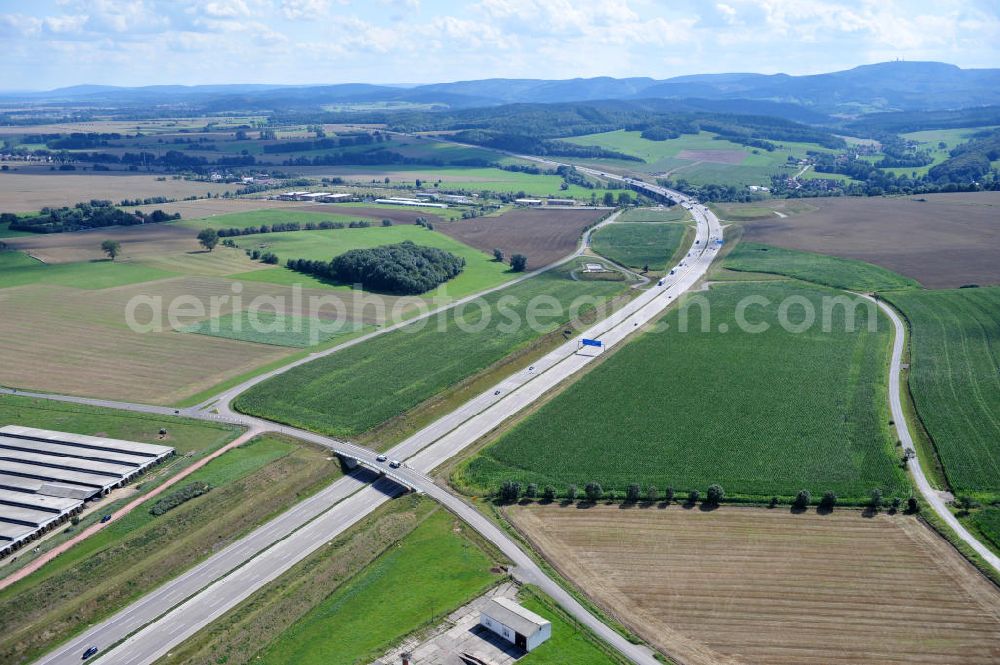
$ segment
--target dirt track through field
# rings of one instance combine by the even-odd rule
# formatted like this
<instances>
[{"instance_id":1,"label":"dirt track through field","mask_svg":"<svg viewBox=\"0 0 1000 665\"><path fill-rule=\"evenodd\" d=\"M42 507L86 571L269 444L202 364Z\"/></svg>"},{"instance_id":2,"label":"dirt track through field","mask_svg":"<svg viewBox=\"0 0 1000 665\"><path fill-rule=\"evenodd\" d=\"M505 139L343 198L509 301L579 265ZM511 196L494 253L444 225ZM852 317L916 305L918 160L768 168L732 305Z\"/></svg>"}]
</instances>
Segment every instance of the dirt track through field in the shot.
<instances>
[{"instance_id":1,"label":"dirt track through field","mask_svg":"<svg viewBox=\"0 0 1000 665\"><path fill-rule=\"evenodd\" d=\"M808 203L818 209L782 218L771 216L765 219L744 222L746 240L867 261L890 269L917 280L928 288L950 288L970 284L988 285L1000 283L1000 192L977 192L886 198L845 197L808 199ZM759 208L761 203L749 204Z\"/></svg>"},{"instance_id":2,"label":"dirt track through field","mask_svg":"<svg viewBox=\"0 0 1000 665\"><path fill-rule=\"evenodd\" d=\"M635 631L684 665L732 664L801 665L916 663L958 665L1000 663L1000 592L936 534L913 517L880 515L872 520L846 508L829 515L791 514L786 510L724 508L709 512L676 506L621 509L603 505L586 509L554 505L511 508L512 520L568 578Z\"/></svg>"},{"instance_id":3,"label":"dirt track through field","mask_svg":"<svg viewBox=\"0 0 1000 665\"><path fill-rule=\"evenodd\" d=\"M581 235L586 228L600 220L609 211L592 209L568 210L555 210L517 209L496 217L483 217L436 224L434 228L459 241L488 253L495 248L501 249L507 257L518 252L527 256L529 269L539 268L567 255L574 250Z\"/></svg>"}]
</instances>

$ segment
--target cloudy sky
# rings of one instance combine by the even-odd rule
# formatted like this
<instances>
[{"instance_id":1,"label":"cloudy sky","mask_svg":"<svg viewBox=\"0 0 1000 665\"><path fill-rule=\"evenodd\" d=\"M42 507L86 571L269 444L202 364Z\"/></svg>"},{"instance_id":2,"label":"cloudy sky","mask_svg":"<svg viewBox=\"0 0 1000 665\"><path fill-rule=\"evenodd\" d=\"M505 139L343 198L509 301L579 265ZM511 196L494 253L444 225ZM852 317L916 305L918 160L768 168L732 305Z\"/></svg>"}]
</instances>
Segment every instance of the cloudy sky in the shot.
<instances>
[{"instance_id":1,"label":"cloudy sky","mask_svg":"<svg viewBox=\"0 0 1000 665\"><path fill-rule=\"evenodd\" d=\"M734 71L814 73L893 59L946 61L965 67L1000 67L1000 4L995 0L956 2L946 0L726 0L722 2L687 0L470 0L466 2L434 0L0 0L0 89L43 89L86 83L122 85L230 83L420 83L494 77L564 78L606 75L666 77L695 73Z\"/></svg>"}]
</instances>

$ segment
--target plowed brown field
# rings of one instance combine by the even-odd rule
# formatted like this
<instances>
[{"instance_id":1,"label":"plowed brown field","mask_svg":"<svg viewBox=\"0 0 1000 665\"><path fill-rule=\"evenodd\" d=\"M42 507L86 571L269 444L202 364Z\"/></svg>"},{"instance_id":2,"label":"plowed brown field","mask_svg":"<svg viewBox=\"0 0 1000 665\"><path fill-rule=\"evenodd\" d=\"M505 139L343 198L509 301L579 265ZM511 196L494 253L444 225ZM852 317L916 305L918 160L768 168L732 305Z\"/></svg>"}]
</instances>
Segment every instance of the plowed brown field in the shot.
<instances>
[{"instance_id":1,"label":"plowed brown field","mask_svg":"<svg viewBox=\"0 0 1000 665\"><path fill-rule=\"evenodd\" d=\"M581 235L586 228L601 219L609 211L593 209L559 210L517 209L496 217L486 217L436 224L434 228L459 241L489 253L495 248L502 249L507 257L518 252L527 256L530 269L540 268L565 256L574 250Z\"/></svg>"},{"instance_id":2,"label":"plowed brown field","mask_svg":"<svg viewBox=\"0 0 1000 665\"><path fill-rule=\"evenodd\" d=\"M903 516L865 518L854 510L839 510L830 515L790 514L786 511L726 507L710 512L680 508L565 507L554 505L512 507L511 519L558 569L600 605L669 656L684 664L848 665L893 663L958 665L1000 663L1000 592L943 540L915 518Z\"/></svg>"},{"instance_id":3,"label":"plowed brown field","mask_svg":"<svg viewBox=\"0 0 1000 665\"><path fill-rule=\"evenodd\" d=\"M776 216L744 222L746 240L860 260L880 265L917 280L928 288L951 288L973 283L983 285L1000 283L1000 192L938 194L904 197L848 197L807 199L810 210L780 218ZM727 211L772 206L781 210L782 201L722 206L724 220Z\"/></svg>"}]
</instances>

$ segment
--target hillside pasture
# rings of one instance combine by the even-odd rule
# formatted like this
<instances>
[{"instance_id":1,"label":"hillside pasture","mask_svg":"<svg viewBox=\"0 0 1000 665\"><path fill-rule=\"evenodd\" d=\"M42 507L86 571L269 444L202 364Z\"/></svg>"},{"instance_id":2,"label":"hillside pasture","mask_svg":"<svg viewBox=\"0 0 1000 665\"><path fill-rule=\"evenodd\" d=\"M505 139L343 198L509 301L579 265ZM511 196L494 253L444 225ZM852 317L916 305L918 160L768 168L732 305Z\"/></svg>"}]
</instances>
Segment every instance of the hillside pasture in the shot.
<instances>
[{"instance_id":1,"label":"hillside pasture","mask_svg":"<svg viewBox=\"0 0 1000 665\"><path fill-rule=\"evenodd\" d=\"M536 269L550 264L566 256L575 250L584 231L609 213L605 210L591 209L567 210L543 210L518 208L495 217L482 217L452 222L439 225L435 229L456 240L491 254L494 248L500 248L508 258L516 252L527 256L529 269Z\"/></svg>"},{"instance_id":2,"label":"hillside pasture","mask_svg":"<svg viewBox=\"0 0 1000 665\"><path fill-rule=\"evenodd\" d=\"M386 334L299 367L261 383L239 396L233 405L242 412L336 436L355 437L415 407L530 344L533 340L559 329L571 318L568 308L579 295L610 299L624 289L623 283L572 281L566 270L553 270L486 296L476 302ZM536 311L534 326L528 324L527 311L534 298L541 297L563 304L562 311ZM511 325L511 316L516 317L517 325Z\"/></svg>"},{"instance_id":3,"label":"hillside pasture","mask_svg":"<svg viewBox=\"0 0 1000 665\"><path fill-rule=\"evenodd\" d=\"M776 246L855 259L882 266L919 282L929 288L952 288L970 284L991 285L1000 283L1000 261L995 260L1000 252L1000 192L931 194L907 197L855 197L812 198L807 201L814 211L788 212L786 219L773 216L744 222L744 240ZM732 205L727 210L738 211L742 206ZM747 207L761 207L757 202Z\"/></svg>"},{"instance_id":4,"label":"hillside pasture","mask_svg":"<svg viewBox=\"0 0 1000 665\"><path fill-rule=\"evenodd\" d=\"M771 152L720 139L717 134L705 131L662 141L645 140L638 131L617 130L610 132L572 137L564 139L577 144L596 146L630 155L642 159L644 163L616 160L592 160L580 159L575 161L606 161L621 168L655 174L676 180L683 179L695 185L718 184L742 186L751 185L770 185L770 175L781 173L792 175L798 167L788 161L789 156L797 160L805 157L808 150L827 152L831 150L815 144L775 141L777 148Z\"/></svg>"},{"instance_id":5,"label":"hillside pasture","mask_svg":"<svg viewBox=\"0 0 1000 665\"><path fill-rule=\"evenodd\" d=\"M571 483L581 489L592 480L621 494L630 483L674 488L681 494L719 482L729 495L759 500L777 496L790 499L803 487L817 496L830 489L844 499L864 500L876 486L889 495L906 496L910 487L898 465L888 426L886 372L891 326L884 317L864 305L854 308L854 327L848 325L847 307L833 307L824 315L824 298L843 294L826 288L780 282L713 285L709 292L692 295L690 306L671 309L657 327L621 348L456 470L452 479L467 491L479 495L496 491L504 480L553 485L561 495ZM815 314L815 323L801 329L807 304ZM778 317L784 303L797 303L786 310L787 328ZM736 319L739 306L750 327L745 330Z\"/></svg>"},{"instance_id":6,"label":"hillside pasture","mask_svg":"<svg viewBox=\"0 0 1000 665\"><path fill-rule=\"evenodd\" d=\"M956 494L966 493L981 494L1000 500L1000 287L888 293L885 297L903 312L911 328L909 386L921 422L932 439L949 483Z\"/></svg>"},{"instance_id":7,"label":"hillside pasture","mask_svg":"<svg viewBox=\"0 0 1000 665\"><path fill-rule=\"evenodd\" d=\"M846 665L920 662L929 665L986 665L1000 660L1000 592L944 540L915 518L902 516L865 518L854 510L837 510L831 515L726 507L712 511L686 510L678 506L621 509L616 506L564 507L553 504L511 507L507 512L515 525L569 579L606 610L667 655L688 665Z\"/></svg>"}]
</instances>

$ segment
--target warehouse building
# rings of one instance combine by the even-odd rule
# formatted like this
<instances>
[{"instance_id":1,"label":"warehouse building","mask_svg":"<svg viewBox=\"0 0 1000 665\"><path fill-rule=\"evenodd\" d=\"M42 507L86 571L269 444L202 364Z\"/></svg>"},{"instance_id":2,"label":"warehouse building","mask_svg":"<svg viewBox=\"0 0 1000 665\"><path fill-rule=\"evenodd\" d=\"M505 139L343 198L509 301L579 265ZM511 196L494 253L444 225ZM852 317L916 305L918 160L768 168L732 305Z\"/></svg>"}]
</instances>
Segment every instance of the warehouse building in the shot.
<instances>
[{"instance_id":1,"label":"warehouse building","mask_svg":"<svg viewBox=\"0 0 1000 665\"><path fill-rule=\"evenodd\" d=\"M530 652L551 637L551 622L521 606L514 600L500 596L490 598L480 615L480 625L488 629L521 649Z\"/></svg>"},{"instance_id":2,"label":"warehouse building","mask_svg":"<svg viewBox=\"0 0 1000 665\"><path fill-rule=\"evenodd\" d=\"M174 453L174 449L166 446L59 432L11 425L0 428L0 556L7 555L83 510L85 501L98 498L130 482Z\"/></svg>"}]
</instances>

